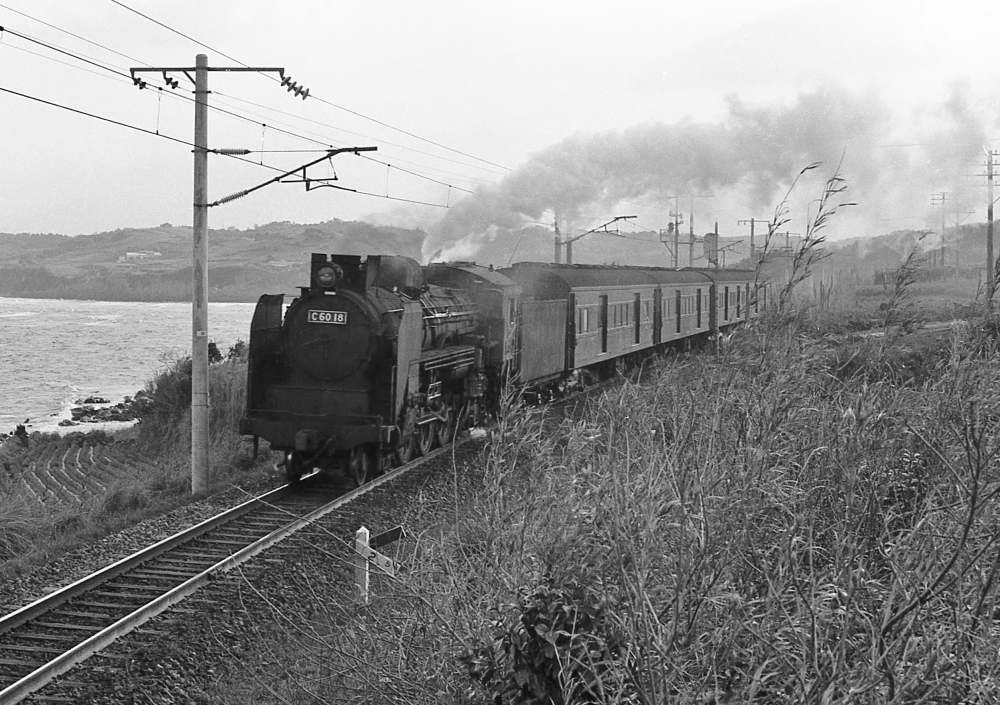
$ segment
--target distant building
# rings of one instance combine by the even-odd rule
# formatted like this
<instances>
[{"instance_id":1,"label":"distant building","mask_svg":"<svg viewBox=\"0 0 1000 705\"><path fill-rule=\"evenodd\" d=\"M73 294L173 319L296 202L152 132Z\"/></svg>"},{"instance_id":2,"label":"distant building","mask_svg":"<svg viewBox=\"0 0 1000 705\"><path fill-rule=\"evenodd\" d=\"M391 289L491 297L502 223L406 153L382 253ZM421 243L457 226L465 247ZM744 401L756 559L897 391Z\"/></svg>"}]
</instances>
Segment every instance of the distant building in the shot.
<instances>
[{"instance_id":1,"label":"distant building","mask_svg":"<svg viewBox=\"0 0 1000 705\"><path fill-rule=\"evenodd\" d=\"M125 255L119 257L117 261L121 262L143 260L157 258L162 256L160 252L150 251L134 251L130 252L126 251Z\"/></svg>"}]
</instances>

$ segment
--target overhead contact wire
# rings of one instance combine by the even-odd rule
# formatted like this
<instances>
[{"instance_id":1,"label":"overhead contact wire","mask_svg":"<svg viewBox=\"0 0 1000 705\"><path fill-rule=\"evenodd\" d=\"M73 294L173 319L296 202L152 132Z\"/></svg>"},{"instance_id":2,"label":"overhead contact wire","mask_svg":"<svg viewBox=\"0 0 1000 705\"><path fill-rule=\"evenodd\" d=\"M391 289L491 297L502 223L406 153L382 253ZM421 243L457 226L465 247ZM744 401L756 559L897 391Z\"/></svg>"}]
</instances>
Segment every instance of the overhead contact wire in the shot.
<instances>
[{"instance_id":1,"label":"overhead contact wire","mask_svg":"<svg viewBox=\"0 0 1000 705\"><path fill-rule=\"evenodd\" d=\"M61 104L50 101L6 88L0 86L0 91L40 103L122 127L152 136L162 138L189 147L196 148L194 144L185 140L167 135L156 133L150 130ZM447 206L417 200L378 194L331 185L330 187L359 194L403 202L443 208ZM255 163L240 156L213 151L213 153L251 164ZM265 168L280 172L284 170L274 166L261 164Z\"/></svg>"},{"instance_id":2,"label":"overhead contact wire","mask_svg":"<svg viewBox=\"0 0 1000 705\"><path fill-rule=\"evenodd\" d=\"M512 172L510 168L468 153L458 150L379 120L324 99L311 93L310 96L320 102L413 138L471 159ZM110 0L115 4L140 16L194 43L233 61L244 67L249 68L247 64L190 36L132 8L118 0ZM280 82L278 78L265 74L271 81Z\"/></svg>"}]
</instances>

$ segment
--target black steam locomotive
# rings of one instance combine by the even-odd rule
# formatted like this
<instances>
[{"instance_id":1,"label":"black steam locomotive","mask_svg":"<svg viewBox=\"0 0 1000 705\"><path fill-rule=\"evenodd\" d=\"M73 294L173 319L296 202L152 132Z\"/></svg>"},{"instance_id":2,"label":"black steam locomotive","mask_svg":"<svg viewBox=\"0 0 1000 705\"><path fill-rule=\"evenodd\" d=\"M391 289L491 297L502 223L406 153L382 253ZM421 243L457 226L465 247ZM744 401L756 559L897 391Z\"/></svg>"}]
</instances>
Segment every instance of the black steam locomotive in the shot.
<instances>
[{"instance_id":1,"label":"black steam locomotive","mask_svg":"<svg viewBox=\"0 0 1000 705\"><path fill-rule=\"evenodd\" d=\"M284 452L284 469L291 481L313 468L340 468L356 483L448 442L457 431L478 423L496 404L504 383L513 383L547 395L612 373L623 364L669 346L746 320L760 311L766 292L749 271L520 263L500 271L466 262L438 263L422 267L408 257L312 254L310 285L284 309L284 295L261 296L251 324L247 404L240 431Z\"/></svg>"}]
</instances>

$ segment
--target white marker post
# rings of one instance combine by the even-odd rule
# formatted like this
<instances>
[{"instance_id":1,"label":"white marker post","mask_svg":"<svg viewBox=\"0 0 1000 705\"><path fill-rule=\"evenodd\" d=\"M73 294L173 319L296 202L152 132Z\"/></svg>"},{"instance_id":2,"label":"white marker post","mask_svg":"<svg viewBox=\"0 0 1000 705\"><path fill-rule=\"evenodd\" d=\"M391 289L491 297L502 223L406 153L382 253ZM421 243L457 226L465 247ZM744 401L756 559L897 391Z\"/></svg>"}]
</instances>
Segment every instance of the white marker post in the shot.
<instances>
[{"instance_id":1,"label":"white marker post","mask_svg":"<svg viewBox=\"0 0 1000 705\"><path fill-rule=\"evenodd\" d=\"M394 577L398 566L392 559L374 550L394 542L406 535L403 527L399 526L372 537L368 529L363 526L356 532L355 541L355 577L359 600L364 604L369 604L370 566L373 562L384 573Z\"/></svg>"},{"instance_id":2,"label":"white marker post","mask_svg":"<svg viewBox=\"0 0 1000 705\"><path fill-rule=\"evenodd\" d=\"M367 605L369 601L369 563L368 558L370 550L369 543L370 532L366 527L362 526L356 533L355 542L355 579L359 598L362 603Z\"/></svg>"}]
</instances>

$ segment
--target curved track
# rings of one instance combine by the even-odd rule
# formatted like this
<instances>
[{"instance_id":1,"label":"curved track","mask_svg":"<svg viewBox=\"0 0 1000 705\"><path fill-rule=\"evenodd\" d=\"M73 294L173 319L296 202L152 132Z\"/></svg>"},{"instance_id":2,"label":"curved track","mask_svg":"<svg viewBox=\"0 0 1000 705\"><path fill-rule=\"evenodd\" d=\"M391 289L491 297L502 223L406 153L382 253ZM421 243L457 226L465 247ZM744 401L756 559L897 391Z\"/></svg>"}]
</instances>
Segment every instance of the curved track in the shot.
<instances>
[{"instance_id":1,"label":"curved track","mask_svg":"<svg viewBox=\"0 0 1000 705\"><path fill-rule=\"evenodd\" d=\"M322 516L423 463L406 465L354 490L335 496L332 491L311 487L308 477L294 487L285 485L161 541L7 615L0 619L0 704L16 703L197 590L215 575L244 562ZM295 491L299 487L308 488L308 492Z\"/></svg>"}]
</instances>

